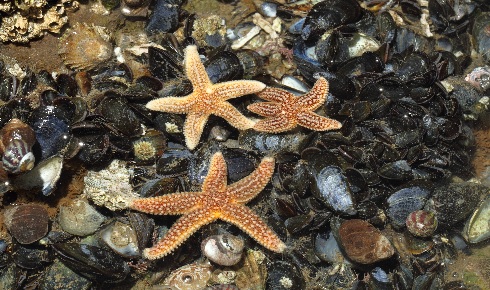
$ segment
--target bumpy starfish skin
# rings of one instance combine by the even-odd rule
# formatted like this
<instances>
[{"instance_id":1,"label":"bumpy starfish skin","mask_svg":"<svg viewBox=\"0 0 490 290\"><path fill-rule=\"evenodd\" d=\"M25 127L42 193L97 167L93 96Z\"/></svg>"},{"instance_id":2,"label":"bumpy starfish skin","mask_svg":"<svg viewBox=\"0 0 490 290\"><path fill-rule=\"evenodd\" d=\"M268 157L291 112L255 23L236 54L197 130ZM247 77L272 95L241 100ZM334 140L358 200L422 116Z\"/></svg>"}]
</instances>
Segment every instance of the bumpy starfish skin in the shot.
<instances>
[{"instance_id":1,"label":"bumpy starfish skin","mask_svg":"<svg viewBox=\"0 0 490 290\"><path fill-rule=\"evenodd\" d=\"M276 88L266 88L257 95L261 98L270 102L255 103L248 106L248 110L267 118L258 121L253 128L258 131L276 133L287 131L295 128L299 125L315 131L319 131L332 130L341 128L341 123L335 120L318 115L314 111L320 107L325 101L328 91L328 81L324 78L319 78L310 92L298 98L291 93L284 90Z\"/></svg>"},{"instance_id":2,"label":"bumpy starfish skin","mask_svg":"<svg viewBox=\"0 0 490 290\"><path fill-rule=\"evenodd\" d=\"M150 214L163 215L183 215L174 224L160 241L152 247L144 250L144 256L149 259L158 259L170 253L201 227L214 221L220 219L235 225L247 233L259 243L270 250L281 253L287 247L268 226L263 222L261 218L244 205L261 192L268 182L274 170L274 158L266 157L262 160L257 169L248 176L230 185L227 185L227 167L222 154L218 152L212 158L208 173L203 183L202 192L190 192L176 193L150 198L139 198L131 201L130 208Z\"/></svg>"},{"instance_id":3,"label":"bumpy starfish skin","mask_svg":"<svg viewBox=\"0 0 490 290\"><path fill-rule=\"evenodd\" d=\"M188 114L184 126L184 134L186 142L188 148L193 149L197 146L206 123L211 114L216 115L225 119L234 127L240 130L253 128L254 122L248 119L229 103L225 101L230 99L258 92L264 89L265 85L261 82L248 80L239 80L213 84L210 80L200 59L196 46L190 45L185 50L184 66L187 78L191 81L193 88L193 93L184 97L169 97L156 99L149 102L146 106L148 109L165 112L183 114Z\"/></svg>"}]
</instances>

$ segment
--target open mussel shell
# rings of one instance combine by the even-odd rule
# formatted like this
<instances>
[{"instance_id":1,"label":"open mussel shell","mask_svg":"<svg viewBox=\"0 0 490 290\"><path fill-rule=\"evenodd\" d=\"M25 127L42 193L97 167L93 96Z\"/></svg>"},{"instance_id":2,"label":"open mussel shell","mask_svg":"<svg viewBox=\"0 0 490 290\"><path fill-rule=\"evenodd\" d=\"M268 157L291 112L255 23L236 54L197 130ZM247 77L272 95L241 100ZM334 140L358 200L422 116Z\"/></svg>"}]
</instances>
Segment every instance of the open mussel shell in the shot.
<instances>
[{"instance_id":1,"label":"open mussel shell","mask_svg":"<svg viewBox=\"0 0 490 290\"><path fill-rule=\"evenodd\" d=\"M463 231L463 235L468 242L473 243L478 243L490 238L490 195L487 195L485 199L483 200L467 222Z\"/></svg>"},{"instance_id":2,"label":"open mussel shell","mask_svg":"<svg viewBox=\"0 0 490 290\"><path fill-rule=\"evenodd\" d=\"M13 186L16 190L31 191L35 191L39 190L42 194L46 196L51 194L54 190L59 179L63 165L63 158L58 156L53 156L49 158L42 161L33 168L33 169L26 173L17 177L13 181Z\"/></svg>"},{"instance_id":3,"label":"open mussel shell","mask_svg":"<svg viewBox=\"0 0 490 290\"><path fill-rule=\"evenodd\" d=\"M62 243L53 245L53 248L59 258L64 264L77 273L89 279L104 282L113 283L121 281L125 279L130 270L129 266L123 258L112 251L90 245L73 243Z\"/></svg>"}]
</instances>

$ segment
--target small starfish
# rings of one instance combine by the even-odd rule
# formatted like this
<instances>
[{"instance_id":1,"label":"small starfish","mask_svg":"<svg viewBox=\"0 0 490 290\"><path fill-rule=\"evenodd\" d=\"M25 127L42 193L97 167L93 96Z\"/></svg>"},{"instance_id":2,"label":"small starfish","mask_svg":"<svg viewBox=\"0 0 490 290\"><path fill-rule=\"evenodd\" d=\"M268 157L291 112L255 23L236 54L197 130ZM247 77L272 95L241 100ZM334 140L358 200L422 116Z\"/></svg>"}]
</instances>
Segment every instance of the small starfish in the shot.
<instances>
[{"instance_id":1,"label":"small starfish","mask_svg":"<svg viewBox=\"0 0 490 290\"><path fill-rule=\"evenodd\" d=\"M201 192L189 192L175 193L157 197L147 198L137 198L130 202L130 208L150 214L165 215L182 215L159 242L151 248L145 249L143 255L149 259L158 259L170 253L201 227L214 221L220 219L235 225L244 231L265 247L275 252L282 252L287 247L270 228L260 218L244 205L261 192L268 182L274 170L274 158L266 157L262 160L257 169L248 176L230 185L227 185L227 167L222 154L218 152L212 157L208 173L203 183Z\"/></svg>"},{"instance_id":2,"label":"small starfish","mask_svg":"<svg viewBox=\"0 0 490 290\"><path fill-rule=\"evenodd\" d=\"M267 88L257 94L261 98L271 102L265 102L255 103L248 106L247 109L266 118L258 121L253 128L258 131L264 132L277 133L287 131L293 129L298 125L317 131L333 130L341 128L341 123L333 119L327 118L319 115L313 112L317 109L325 102L328 91L328 82L325 78L321 77L316 82L313 88L306 94L300 97L293 96L293 94L281 89L275 88Z\"/></svg>"},{"instance_id":3,"label":"small starfish","mask_svg":"<svg viewBox=\"0 0 490 290\"><path fill-rule=\"evenodd\" d=\"M196 45L191 45L186 47L185 51L184 64L186 76L191 81L193 88L193 93L184 97L168 97L156 99L149 102L146 107L151 110L181 114L188 114L184 126L184 135L188 149L194 149L197 145L199 141L204 127L210 115L213 114L223 118L229 122L232 126L240 130L245 130L253 127L254 122L248 119L244 116L226 100L258 92L265 88L265 84L258 81L246 80L239 80L213 84L210 80L200 59Z\"/></svg>"}]
</instances>

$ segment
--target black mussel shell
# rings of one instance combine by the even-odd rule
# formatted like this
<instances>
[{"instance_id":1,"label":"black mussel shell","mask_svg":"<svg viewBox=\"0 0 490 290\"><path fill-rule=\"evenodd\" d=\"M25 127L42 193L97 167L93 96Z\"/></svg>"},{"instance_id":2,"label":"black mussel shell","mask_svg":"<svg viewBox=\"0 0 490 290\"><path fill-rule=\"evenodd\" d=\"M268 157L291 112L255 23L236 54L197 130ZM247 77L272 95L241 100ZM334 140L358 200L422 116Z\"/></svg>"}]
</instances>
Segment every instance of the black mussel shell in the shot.
<instances>
[{"instance_id":1,"label":"black mussel shell","mask_svg":"<svg viewBox=\"0 0 490 290\"><path fill-rule=\"evenodd\" d=\"M150 35L156 34L157 33L172 32L177 29L179 23L180 7L183 1L179 0L157 0L154 5L153 10L148 20L146 28L146 32Z\"/></svg>"},{"instance_id":2,"label":"black mussel shell","mask_svg":"<svg viewBox=\"0 0 490 290\"><path fill-rule=\"evenodd\" d=\"M52 246L61 261L72 270L89 279L104 282L113 283L121 281L125 279L130 270L129 266L123 258L112 251L107 250L94 246L84 244L70 243L60 243Z\"/></svg>"},{"instance_id":3,"label":"black mussel shell","mask_svg":"<svg viewBox=\"0 0 490 290\"><path fill-rule=\"evenodd\" d=\"M357 1L353 0L327 0L316 4L312 7L305 20L301 35L304 40L320 37L323 32L341 25L356 22L362 16L361 8Z\"/></svg>"}]
</instances>

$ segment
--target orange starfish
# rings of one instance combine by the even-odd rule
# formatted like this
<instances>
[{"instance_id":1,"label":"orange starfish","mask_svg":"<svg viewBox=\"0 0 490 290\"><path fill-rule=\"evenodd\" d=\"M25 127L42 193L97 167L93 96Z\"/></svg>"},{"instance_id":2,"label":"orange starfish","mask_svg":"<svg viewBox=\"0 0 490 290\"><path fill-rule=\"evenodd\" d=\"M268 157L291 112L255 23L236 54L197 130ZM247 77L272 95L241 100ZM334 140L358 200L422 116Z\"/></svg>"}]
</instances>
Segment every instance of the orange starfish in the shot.
<instances>
[{"instance_id":1,"label":"orange starfish","mask_svg":"<svg viewBox=\"0 0 490 290\"><path fill-rule=\"evenodd\" d=\"M203 183L202 192L190 192L176 193L150 198L139 198L132 201L129 207L136 210L151 214L164 215L182 215L169 230L163 239L151 248L144 249L144 257L151 259L158 259L170 253L201 227L214 221L220 219L235 225L244 231L265 247L276 252L281 252L287 247L270 228L255 214L244 205L262 191L268 182L274 170L274 158L266 157L262 160L257 169L248 176L230 185L227 185L227 167L222 154L218 152L212 157L208 173Z\"/></svg>"},{"instance_id":2,"label":"orange starfish","mask_svg":"<svg viewBox=\"0 0 490 290\"><path fill-rule=\"evenodd\" d=\"M293 129L298 125L317 131L333 130L341 128L341 123L333 119L327 118L319 115L313 112L317 109L325 102L328 91L328 82L325 78L321 77L316 82L313 88L306 94L300 97L293 96L293 94L281 89L275 88L266 88L257 95L261 98L271 102L265 102L255 103L248 106L247 109L266 118L258 121L253 128L258 131L276 133L287 131Z\"/></svg>"},{"instance_id":3,"label":"orange starfish","mask_svg":"<svg viewBox=\"0 0 490 290\"><path fill-rule=\"evenodd\" d=\"M244 116L226 100L258 92L264 89L265 85L259 81L243 80L232 81L214 84L210 80L200 59L196 46L192 45L186 47L185 52L184 65L187 78L191 81L193 88L193 93L184 97L166 97L150 101L146 106L150 110L181 114L188 114L184 126L184 134L186 142L188 148L194 149L198 143L207 120L211 114L216 115L225 119L234 127L240 130L251 129L255 123Z\"/></svg>"}]
</instances>

